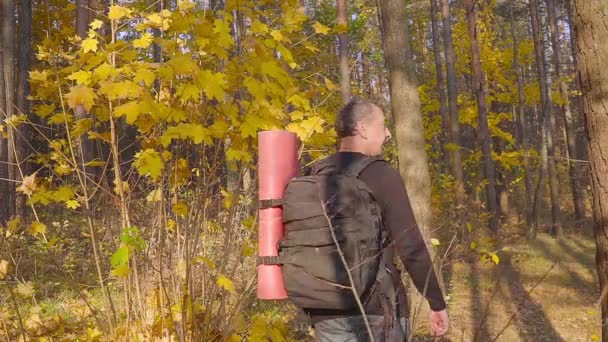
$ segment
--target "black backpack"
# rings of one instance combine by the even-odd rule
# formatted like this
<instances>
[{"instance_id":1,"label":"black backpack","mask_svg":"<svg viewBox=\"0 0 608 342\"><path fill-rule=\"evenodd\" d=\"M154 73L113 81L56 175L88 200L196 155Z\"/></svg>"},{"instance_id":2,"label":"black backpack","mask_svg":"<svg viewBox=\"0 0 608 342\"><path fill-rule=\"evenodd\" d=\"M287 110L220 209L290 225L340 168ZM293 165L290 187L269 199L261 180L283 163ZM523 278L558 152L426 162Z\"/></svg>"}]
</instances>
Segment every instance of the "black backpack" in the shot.
<instances>
[{"instance_id":1,"label":"black backpack","mask_svg":"<svg viewBox=\"0 0 608 342\"><path fill-rule=\"evenodd\" d=\"M374 199L372 192L358 177L364 169L372 163L383 159L366 157L358 159L339 169L333 156L316 164L308 176L294 177L286 187L282 201L285 236L279 243L279 257L271 257L261 262L265 264L281 264L284 283L290 300L298 307L304 309L322 309L353 310L358 308L344 263L338 251L339 246L353 278L353 285L363 302L374 286L378 272L383 246L382 221L380 209Z\"/></svg>"}]
</instances>

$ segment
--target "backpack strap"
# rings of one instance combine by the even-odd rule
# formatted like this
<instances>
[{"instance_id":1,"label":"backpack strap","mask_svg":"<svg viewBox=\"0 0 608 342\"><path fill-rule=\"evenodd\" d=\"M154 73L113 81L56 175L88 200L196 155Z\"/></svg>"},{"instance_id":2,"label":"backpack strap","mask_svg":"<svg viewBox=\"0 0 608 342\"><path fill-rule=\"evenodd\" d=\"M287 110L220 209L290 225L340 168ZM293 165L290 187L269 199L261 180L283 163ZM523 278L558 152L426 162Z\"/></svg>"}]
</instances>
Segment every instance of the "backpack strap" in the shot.
<instances>
[{"instance_id":1,"label":"backpack strap","mask_svg":"<svg viewBox=\"0 0 608 342\"><path fill-rule=\"evenodd\" d=\"M361 158L351 163L344 168L340 169L339 173L346 175L357 177L365 170L368 166L377 161L384 161L384 159L379 157L370 157L366 156L363 158Z\"/></svg>"},{"instance_id":2,"label":"backpack strap","mask_svg":"<svg viewBox=\"0 0 608 342\"><path fill-rule=\"evenodd\" d=\"M334 154L316 163L312 168L310 174L313 175L319 175L330 174L335 172L346 175L357 177L365 170L368 166L377 161L384 161L384 159L380 157L372 157L366 156L348 164L346 167L340 168L337 164L337 154Z\"/></svg>"}]
</instances>

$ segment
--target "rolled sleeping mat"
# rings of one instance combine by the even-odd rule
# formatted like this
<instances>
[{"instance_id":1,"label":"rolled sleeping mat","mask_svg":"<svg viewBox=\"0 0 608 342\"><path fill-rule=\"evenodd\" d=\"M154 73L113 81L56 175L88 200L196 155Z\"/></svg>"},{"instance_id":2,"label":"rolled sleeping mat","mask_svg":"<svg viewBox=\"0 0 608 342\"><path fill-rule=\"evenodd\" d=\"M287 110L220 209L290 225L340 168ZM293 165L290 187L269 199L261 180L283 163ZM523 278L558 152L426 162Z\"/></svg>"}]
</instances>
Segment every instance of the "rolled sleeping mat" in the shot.
<instances>
[{"instance_id":1,"label":"rolled sleeping mat","mask_svg":"<svg viewBox=\"0 0 608 342\"><path fill-rule=\"evenodd\" d=\"M279 203L283 197L284 189L291 178L297 176L299 167L298 162L298 152L299 144L296 134L285 131L260 131L258 135L258 180L260 205L259 214L259 239L258 260L278 255L278 242L284 235L284 227L282 221L282 209ZM269 300L284 299L287 297L280 265L265 265L258 262L257 271L258 278L257 287L257 298Z\"/></svg>"}]
</instances>

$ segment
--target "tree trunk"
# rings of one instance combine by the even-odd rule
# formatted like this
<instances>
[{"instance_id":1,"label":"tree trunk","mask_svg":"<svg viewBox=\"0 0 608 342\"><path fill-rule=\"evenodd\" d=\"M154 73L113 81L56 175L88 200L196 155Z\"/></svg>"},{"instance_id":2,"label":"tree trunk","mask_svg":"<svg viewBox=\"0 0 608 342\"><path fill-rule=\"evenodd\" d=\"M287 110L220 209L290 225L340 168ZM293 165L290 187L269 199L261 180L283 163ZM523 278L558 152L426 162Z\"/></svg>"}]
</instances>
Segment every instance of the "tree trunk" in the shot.
<instances>
[{"instance_id":1,"label":"tree trunk","mask_svg":"<svg viewBox=\"0 0 608 342\"><path fill-rule=\"evenodd\" d=\"M449 114L449 133L450 141L454 148L450 150L451 166L455 184L456 197L459 204L463 203L465 193L464 188L464 177L461 156L461 142L458 110L457 97L457 80L455 54L452 39L452 31L450 19L450 9L448 0L439 0L440 2L443 27L443 37L446 60L447 90Z\"/></svg>"},{"instance_id":2,"label":"tree trunk","mask_svg":"<svg viewBox=\"0 0 608 342\"><path fill-rule=\"evenodd\" d=\"M583 221L585 217L584 200L579 181L580 177L579 165L572 159L576 159L576 145L571 108L567 85L562 77L561 68L561 64L559 37L555 8L555 0L546 0L553 53L553 60L557 82L559 82L559 90L563 103L561 107L567 146L567 156L569 167L569 174L575 212L575 218L577 222Z\"/></svg>"},{"instance_id":3,"label":"tree trunk","mask_svg":"<svg viewBox=\"0 0 608 342\"><path fill-rule=\"evenodd\" d=\"M484 176L487 181L486 188L486 206L491 215L489 226L492 231L498 231L498 221L495 173L491 152L492 152L492 146L488 123L488 115L485 94L485 85L483 72L481 67L479 42L477 37L476 16L476 11L474 5L473 0L464 0L469 34L471 42L471 63L473 82L473 87L477 102L479 125L479 137L483 158L483 164Z\"/></svg>"},{"instance_id":4,"label":"tree trunk","mask_svg":"<svg viewBox=\"0 0 608 342\"><path fill-rule=\"evenodd\" d=\"M344 104L348 102L351 96L350 87L350 80L348 46L348 31L343 33L339 34L339 57L340 79L342 98ZM337 0L336 4L337 6L337 22L339 27L347 27L347 12L345 0Z\"/></svg>"},{"instance_id":5,"label":"tree trunk","mask_svg":"<svg viewBox=\"0 0 608 342\"><path fill-rule=\"evenodd\" d=\"M32 4L31 0L21 0L19 3L19 55L18 62L19 66L18 71L17 106L20 112L30 118L29 112L30 112L28 96L30 92L29 85L29 74L32 55ZM21 162L28 153L25 151L29 150L25 142L30 140L29 125L21 125L18 129L19 131L16 138L17 155L24 175L28 175L30 172L28 162ZM17 214L22 214L25 212L26 204L24 196L18 196L16 203Z\"/></svg>"},{"instance_id":6,"label":"tree trunk","mask_svg":"<svg viewBox=\"0 0 608 342\"><path fill-rule=\"evenodd\" d=\"M398 0L378 0L378 10L380 18L384 56L388 72L392 114L395 130L395 134L400 173L407 189L416 219L422 234L428 242L431 224L431 187L429 170L426 153L420 101L414 74L408 66L412 61L406 57L410 55L407 32L403 27L407 22L405 2ZM412 296L413 302L417 304L419 296Z\"/></svg>"},{"instance_id":7,"label":"tree trunk","mask_svg":"<svg viewBox=\"0 0 608 342\"><path fill-rule=\"evenodd\" d=\"M533 201L534 197L533 196L530 168L529 163L529 143L527 121L525 110L525 105L524 82L521 67L519 63L519 43L513 11L513 4L510 4L510 10L511 32L512 35L514 55L513 62L513 69L516 75L518 96L517 112L518 134L519 141L518 142L524 150L524 164L526 197L525 210L526 223L530 225L532 221L532 215L534 206Z\"/></svg>"},{"instance_id":8,"label":"tree trunk","mask_svg":"<svg viewBox=\"0 0 608 342\"><path fill-rule=\"evenodd\" d=\"M584 125L582 97L577 95L573 100L573 111L577 113L575 122L579 122L576 125L576 142L577 150L576 159L583 160L588 160L588 153L586 140L585 125ZM570 0L564 1L566 9L568 25L569 26L570 44L573 68L575 72L575 89L581 92L581 82L579 73L576 71L578 67L578 58L575 39L576 35L576 31L572 12L572 8ZM586 164L581 165L582 186L585 187L588 183L588 168Z\"/></svg>"},{"instance_id":9,"label":"tree trunk","mask_svg":"<svg viewBox=\"0 0 608 342\"><path fill-rule=\"evenodd\" d=\"M444 135L449 135L449 120L446 95L444 88L443 70L441 58L440 36L439 27L437 20L438 11L437 0L431 0L431 8L430 13L431 19L432 41L436 74L436 90L439 96L440 110L442 121L443 132L441 142L445 143Z\"/></svg>"},{"instance_id":10,"label":"tree trunk","mask_svg":"<svg viewBox=\"0 0 608 342\"><path fill-rule=\"evenodd\" d=\"M8 162L7 150L8 141L0 131L0 224L3 224L9 217L9 200L8 191L9 189L7 161ZM0 122L4 122L5 117L4 112L6 105L6 97L4 81L4 54L2 49L0 49L0 110ZM4 25L0 25L0 44L3 44L3 37ZM4 19L4 4L0 2L0 18Z\"/></svg>"},{"instance_id":11,"label":"tree trunk","mask_svg":"<svg viewBox=\"0 0 608 342\"><path fill-rule=\"evenodd\" d=\"M2 33L3 68L5 105L4 110L6 117L10 117L14 114L15 100L15 43L15 4L14 0L3 0L2 24L3 28ZM15 204L16 194L15 189L16 173L17 171L15 167L16 161L14 139L15 141L15 133L13 127L7 124L7 177L8 181L6 198L8 206L8 213L9 217L15 214Z\"/></svg>"},{"instance_id":12,"label":"tree trunk","mask_svg":"<svg viewBox=\"0 0 608 342\"><path fill-rule=\"evenodd\" d=\"M544 136L546 140L547 150L547 158L552 219L551 233L554 237L561 236L562 229L560 213L559 200L558 182L555 157L554 139L555 127L555 119L552 114L551 105L551 100L549 94L549 88L545 66L545 54L543 46L543 33L540 28L537 0L530 0L529 4L531 19L537 69L540 87L541 97L541 107L543 119L541 121L549 123L549 127L546 128L547 132Z\"/></svg>"},{"instance_id":13,"label":"tree trunk","mask_svg":"<svg viewBox=\"0 0 608 342\"><path fill-rule=\"evenodd\" d=\"M90 4L89 0L76 0L76 33L81 39L85 39L87 36L88 26L91 20L90 11ZM94 158L94 146L92 142L85 133L79 137L77 137L78 141L78 152L81 159L83 172L87 171L85 165L88 162L92 161ZM75 109L75 116L77 120L84 119L88 116L85 109L82 105L78 105Z\"/></svg>"},{"instance_id":14,"label":"tree trunk","mask_svg":"<svg viewBox=\"0 0 608 342\"><path fill-rule=\"evenodd\" d=\"M601 294L600 304L602 315L602 342L608 342L608 176L608 68L608 45L604 42L608 41L608 9L605 0L572 0L577 41L578 70L581 81L589 153L593 202L593 217L596 241L596 258Z\"/></svg>"}]
</instances>

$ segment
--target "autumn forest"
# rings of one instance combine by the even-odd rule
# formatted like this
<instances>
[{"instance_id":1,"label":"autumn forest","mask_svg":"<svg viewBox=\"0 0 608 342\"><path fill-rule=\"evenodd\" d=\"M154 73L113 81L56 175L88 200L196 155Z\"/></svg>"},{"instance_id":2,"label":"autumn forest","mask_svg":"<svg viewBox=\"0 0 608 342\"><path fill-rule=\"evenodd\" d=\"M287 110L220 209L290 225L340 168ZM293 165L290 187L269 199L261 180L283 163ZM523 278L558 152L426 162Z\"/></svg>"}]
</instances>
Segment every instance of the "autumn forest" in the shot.
<instances>
[{"instance_id":1,"label":"autumn forest","mask_svg":"<svg viewBox=\"0 0 608 342\"><path fill-rule=\"evenodd\" d=\"M401 173L418 223L436 263L451 318L446 341L608 341L608 19L606 0L376 0L1 0L0 13L0 341L313 341L315 331L289 302L257 299L256 257L258 253L258 132L281 129L298 135L300 167L306 167L336 151L335 114L353 96L373 101L383 110L393 138L384 146L384 157ZM428 306L412 288L411 341L433 341L427 325Z\"/></svg>"}]
</instances>

